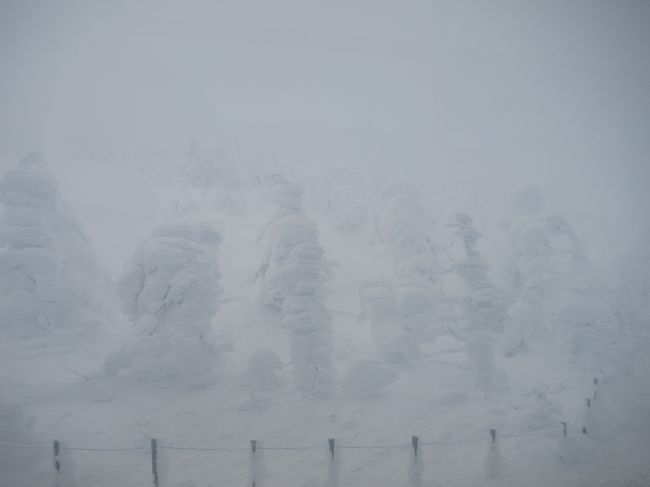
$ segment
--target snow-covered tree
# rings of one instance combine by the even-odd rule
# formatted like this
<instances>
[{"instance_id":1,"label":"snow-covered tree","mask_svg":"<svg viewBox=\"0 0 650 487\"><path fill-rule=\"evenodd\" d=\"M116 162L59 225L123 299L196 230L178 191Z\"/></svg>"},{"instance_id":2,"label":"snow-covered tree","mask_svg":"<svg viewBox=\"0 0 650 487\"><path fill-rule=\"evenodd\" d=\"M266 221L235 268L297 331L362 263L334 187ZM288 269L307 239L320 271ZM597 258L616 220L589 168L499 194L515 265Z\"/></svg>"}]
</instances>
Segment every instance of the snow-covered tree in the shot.
<instances>
[{"instance_id":1,"label":"snow-covered tree","mask_svg":"<svg viewBox=\"0 0 650 487\"><path fill-rule=\"evenodd\" d=\"M507 305L505 298L488 277L487 266L477 248L478 239L482 236L474 227L472 218L468 214L459 213L449 225L457 230L458 236L462 242L465 253L464 259L456 264L455 268L457 273L465 284L467 296L466 306L468 326L465 331L467 337L468 351L474 369L478 384L483 387L489 392L503 390L505 380L501 371L496 368L493 351L494 334L503 330L506 325L508 319L506 311Z\"/></svg>"},{"instance_id":2,"label":"snow-covered tree","mask_svg":"<svg viewBox=\"0 0 650 487\"><path fill-rule=\"evenodd\" d=\"M213 381L214 351L209 342L210 323L218 310L218 300L221 293L216 253L221 234L211 225L203 222L181 222L161 225L140 245L127 265L118 287L124 311L134 325L138 338L119 353L112 355L106 365L109 376L131 372L138 378L165 385L171 382L178 382L191 386L204 385Z\"/></svg>"},{"instance_id":3,"label":"snow-covered tree","mask_svg":"<svg viewBox=\"0 0 650 487\"><path fill-rule=\"evenodd\" d=\"M217 251L221 238L218 219L223 214L237 214L243 208L239 172L228 160L222 150L202 151L193 145L180 172L178 188L165 221L154 230L150 237L140 244L127 264L118 284L123 311L134 325L136 336L121 352L111 356L106 365L109 375L129 375L133 378L164 385L171 383L193 387L201 387L214 381L217 355L213 342L211 322L218 312L221 291Z\"/></svg>"},{"instance_id":4,"label":"snow-covered tree","mask_svg":"<svg viewBox=\"0 0 650 487\"><path fill-rule=\"evenodd\" d=\"M265 230L268 252L260 273L262 277L262 301L280 310L283 322L289 330L291 358L293 363L296 384L299 389L316 395L325 394L334 379L334 369L331 356L331 317L324 304L325 299L321 272L323 251L319 244L318 228L303 212L302 193L299 187L278 176L273 176L270 182L273 201L277 204L278 210Z\"/></svg>"},{"instance_id":5,"label":"snow-covered tree","mask_svg":"<svg viewBox=\"0 0 650 487\"><path fill-rule=\"evenodd\" d=\"M509 311L514 326L525 340L532 340L561 349L567 359L589 369L597 368L614 349L609 344L616 342L620 331L614 303L610 297L614 293L611 281L588 260L582 243L567 220L557 212L544 212L541 197L537 191L527 189L518 195L515 201L517 215L513 232L515 270L513 292L515 300Z\"/></svg>"},{"instance_id":6,"label":"snow-covered tree","mask_svg":"<svg viewBox=\"0 0 650 487\"><path fill-rule=\"evenodd\" d=\"M159 332L168 333L178 336L192 336L204 334L218 309L218 299L220 292L216 252L221 236L211 225L202 223L161 224L152 234L150 238L141 244L127 266L127 270L119 282L119 290L123 305L123 310L136 325L141 333L150 335Z\"/></svg>"},{"instance_id":7,"label":"snow-covered tree","mask_svg":"<svg viewBox=\"0 0 650 487\"><path fill-rule=\"evenodd\" d=\"M70 331L76 333L101 329L101 324L112 320L110 283L107 275L96 262L91 243L59 194L55 179L49 172L41 155L34 152L23 159L17 169L8 171L0 182L0 333L13 337L32 338L57 335Z\"/></svg>"},{"instance_id":8,"label":"snow-covered tree","mask_svg":"<svg viewBox=\"0 0 650 487\"><path fill-rule=\"evenodd\" d=\"M369 294L361 289L361 299L372 297L368 302L362 302L362 308L367 309L378 305L382 307L392 302L394 307L388 316L379 316L374 311L370 311L371 322L376 330L375 337L380 337L379 346L390 361L401 361L416 357L419 344L434 341L436 336L442 333L444 328L438 318L442 309L437 299L442 295L442 289L436 253L430 238L432 220L423 206L416 188L409 184L390 182L382 184L378 193L376 225L380 240L393 252L397 279L395 285L383 287L385 299L377 302L371 289Z\"/></svg>"}]
</instances>

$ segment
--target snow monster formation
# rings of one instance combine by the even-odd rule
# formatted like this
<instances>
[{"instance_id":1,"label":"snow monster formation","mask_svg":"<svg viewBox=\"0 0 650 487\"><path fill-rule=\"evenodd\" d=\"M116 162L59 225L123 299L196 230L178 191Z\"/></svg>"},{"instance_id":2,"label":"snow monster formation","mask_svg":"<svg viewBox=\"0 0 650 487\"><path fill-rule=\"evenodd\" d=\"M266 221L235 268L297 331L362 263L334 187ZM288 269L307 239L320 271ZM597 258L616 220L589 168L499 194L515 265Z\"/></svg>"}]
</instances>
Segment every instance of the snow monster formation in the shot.
<instances>
[{"instance_id":1,"label":"snow monster formation","mask_svg":"<svg viewBox=\"0 0 650 487\"><path fill-rule=\"evenodd\" d=\"M223 201L229 201L221 179L220 160L192 153L184 169L183 180L169 216L169 221L158 226L147 240L142 242L128 263L118 285L123 311L135 327L136 338L120 352L111 356L106 364L106 371L109 376L127 377L138 382L150 382L162 387L169 385L196 388L207 386L215 380L216 351L211 342L211 320L218 312L221 293L217 251L221 236L214 218L224 209Z\"/></svg>"},{"instance_id":2,"label":"snow monster formation","mask_svg":"<svg viewBox=\"0 0 650 487\"><path fill-rule=\"evenodd\" d=\"M270 182L271 192L278 209L265 231L264 237L267 241L268 253L260 271L262 279L262 302L281 311L283 324L289 329L291 359L293 364L296 385L299 390L317 396L326 395L334 380L335 374L331 356L331 317L324 305L323 280L321 274L321 262L323 251L319 244L318 228L303 212L302 193L299 187L278 176L273 176Z\"/></svg>"},{"instance_id":3,"label":"snow monster formation","mask_svg":"<svg viewBox=\"0 0 650 487\"><path fill-rule=\"evenodd\" d=\"M0 292L0 333L6 337L22 339L64 336L69 333L91 333L101 330L104 324L112 320L111 305L111 287L109 279L96 261L91 243L69 208L60 197L55 179L48 171L45 161L39 153L33 152L24 158L16 169L8 171L0 182Z\"/></svg>"},{"instance_id":4,"label":"snow monster formation","mask_svg":"<svg viewBox=\"0 0 650 487\"><path fill-rule=\"evenodd\" d=\"M439 277L439 266L435 250L430 241L432 222L422 203L416 187L411 184L389 182L382 185L378 194L376 227L380 241L392 250L395 260L395 272L397 279L394 283L383 281L365 282L360 289L360 300L364 314L370 318L375 339L384 359L396 363L416 358L420 355L419 345L435 341L436 336L446 333L439 299L442 293L442 283Z\"/></svg>"},{"instance_id":5,"label":"snow monster formation","mask_svg":"<svg viewBox=\"0 0 650 487\"><path fill-rule=\"evenodd\" d=\"M467 338L467 348L474 372L477 385L483 388L487 394L501 394L507 389L506 378L503 372L496 367L493 351L493 343L495 339L495 334L501 333L506 328L508 320L506 299L489 278L487 266L477 248L478 240L481 235L474 227L473 219L469 215L459 212L449 226L456 229L458 236L463 244L465 255L463 260L455 264L455 271L465 284L467 296L466 303L467 326L465 331Z\"/></svg>"},{"instance_id":6,"label":"snow monster formation","mask_svg":"<svg viewBox=\"0 0 650 487\"><path fill-rule=\"evenodd\" d=\"M617 316L618 303L612 298L620 293L612 288L611 282L588 258L579 239L569 222L559 212L544 212L542 196L533 188L526 188L517 195L515 202L517 216L513 230L513 292L515 300L508 312L523 342L559 349L568 361L585 369L597 371L606 363L613 363L612 354L618 353L615 348L621 340L621 321Z\"/></svg>"}]
</instances>

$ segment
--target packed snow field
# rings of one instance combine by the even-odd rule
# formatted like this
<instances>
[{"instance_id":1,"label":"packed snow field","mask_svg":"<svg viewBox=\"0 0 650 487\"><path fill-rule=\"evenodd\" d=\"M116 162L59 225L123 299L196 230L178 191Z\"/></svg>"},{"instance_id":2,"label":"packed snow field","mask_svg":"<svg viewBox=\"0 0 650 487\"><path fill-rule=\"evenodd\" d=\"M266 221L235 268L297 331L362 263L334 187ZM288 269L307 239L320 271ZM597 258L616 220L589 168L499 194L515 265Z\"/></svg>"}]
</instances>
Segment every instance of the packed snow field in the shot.
<instances>
[{"instance_id":1,"label":"packed snow field","mask_svg":"<svg viewBox=\"0 0 650 487\"><path fill-rule=\"evenodd\" d=\"M458 212L452 201L440 201L416 184L386 176L337 171L305 174L232 162L223 152L194 148L184 161L158 221L140 221L142 238L116 275L100 258L78 216L88 209L66 204L66 191L40 153L32 153L3 174L0 184L0 486L121 487L152 485L150 438L157 438L160 487L272 486L649 486L647 454L650 449L650 254L648 248L604 262L578 215L555 208L536 187L515 188L495 219L492 208ZM60 472L54 471L51 441L61 440ZM102 247L125 246L116 234ZM130 211L116 200L115 207L128 220ZM410 437L420 438L416 457ZM112 220L93 218L96 228ZM254 456L250 450L250 440L258 441ZM333 456L328 438L336 439Z\"/></svg>"}]
</instances>

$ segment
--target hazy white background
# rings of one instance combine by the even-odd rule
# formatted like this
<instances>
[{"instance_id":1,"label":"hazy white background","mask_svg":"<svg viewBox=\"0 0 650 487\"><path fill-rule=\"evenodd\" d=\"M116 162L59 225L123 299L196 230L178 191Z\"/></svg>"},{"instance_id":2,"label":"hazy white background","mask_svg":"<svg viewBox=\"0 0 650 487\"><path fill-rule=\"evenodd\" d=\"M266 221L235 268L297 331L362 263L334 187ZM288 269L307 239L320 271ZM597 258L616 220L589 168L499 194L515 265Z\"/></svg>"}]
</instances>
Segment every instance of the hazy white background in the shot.
<instances>
[{"instance_id":1,"label":"hazy white background","mask_svg":"<svg viewBox=\"0 0 650 487\"><path fill-rule=\"evenodd\" d=\"M275 445L310 444L336 434L357 442L396 443L416 432L425 439L470 439L494 424L507 434L568 418L577 457L561 465L553 437L499 443L504 461L491 485L517 484L543 473L541 483L564 485L630 479L629 485L646 485L649 426L647 307L650 269L650 197L650 0L342 1L0 0L0 177L31 149L42 150L66 200L92 239L99 263L118 278L128 259L162 221L177 191L178 170L194 140L203 151L217 144L241 170L242 179L276 169L305 190L305 227L310 218L321 230L318 241L311 232L311 263L321 263L317 245L325 248L322 271L312 289L326 280L327 308L332 314L333 355L341 374L341 395L323 403L298 400L286 369L282 389L267 398L272 415L257 414L253 392L235 384L258 347L273 349L288 363L293 339L280 325L278 314L259 305L260 284L252 282L267 244L258 238L277 208L250 184L226 186L234 201L252 205L236 216L216 210L209 214L224 236L217 255L224 295L212 326L219 349L219 384L184 395L173 389L154 391L143 381L124 386L93 376L110 355L138 339L116 309L118 336L107 342L76 335L61 349L56 343L1 340L0 430L17 431L14 442L31 444L59 437L76 445L145 445L152 436L183 445L218 445L271 437ZM570 341L562 334L549 346L542 340L517 357L493 356L507 371L512 388L493 408L467 371L473 359L490 376L490 345L484 335L471 346L444 335L416 365L394 366L400 375L380 400L353 399L377 369L389 383L391 374L355 361L373 352L373 326L358 296L381 276L407 298L420 282L406 279L387 255L406 267L408 259L397 250L344 238L332 223L337 216L356 218L354 203L359 203L364 225L373 226L362 207L376 204L362 186L375 173L387 173L387 181L414 180L419 188L414 205L378 210L387 229L414 222L417 238L444 231L455 210L473 215L481 253L498 283L517 269L515 246L523 237L512 217L512 196L521 185L538 185L547 202L543 216L559 209L589 255L577 268L590 273L557 276L561 299L532 308L554 330L560 315L581 351L617 349L605 378L593 415L582 404L592 391L592 372L557 359ZM430 450L428 477L446 485L484 485L484 443L473 443L460 450ZM140 456L77 456L80 481L141 485L148 476L148 449ZM190 485L192 476L211 482L216 471L241 484L249 465L247 457L171 455L160 461L182 485ZM406 475L406 456L346 452L343 467L356 476L392 486ZM276 483L293 474L310 486L319 485L329 458L291 455L268 462ZM52 470L49 445L39 461L25 456L25 469L8 455L0 457L19 474ZM320 215L312 203L332 187L341 183L339 214ZM471 255L475 281L498 296L477 253ZM52 213L24 210L19 201L7 213L23 221ZM456 278L445 273L445 291L469 303ZM418 213L425 207L438 219L418 235ZM582 334L585 316L603 325L592 337ZM486 321L471 305L455 320ZM8 180L20 194L31 189L13 174ZM214 280L208 279L208 309L213 314ZM409 305L406 314L387 313L400 323L412 318ZM164 359L165 342L148 355ZM347 168L345 175L327 176L335 168ZM75 252L63 237L64 256ZM581 424L589 424L588 436L577 433ZM328 316L320 326L329 335ZM544 216L527 224L545 225Z\"/></svg>"},{"instance_id":2,"label":"hazy white background","mask_svg":"<svg viewBox=\"0 0 650 487\"><path fill-rule=\"evenodd\" d=\"M38 1L0 0L0 158L3 168L12 166L28 149L41 149L50 161L65 193L92 235L103 260L114 270L119 269L136 241L149 231L141 224L155 219L190 140L221 145L233 159L320 170L338 166L393 172L419 181L435 194L445 194L475 205L491 204L520 183L536 183L558 204L598 217L611 232L629 242L642 240L640 229L647 227L645 186L650 179L650 3L644 0L500 1L496 2L392 1L307 2L301 1Z\"/></svg>"}]
</instances>

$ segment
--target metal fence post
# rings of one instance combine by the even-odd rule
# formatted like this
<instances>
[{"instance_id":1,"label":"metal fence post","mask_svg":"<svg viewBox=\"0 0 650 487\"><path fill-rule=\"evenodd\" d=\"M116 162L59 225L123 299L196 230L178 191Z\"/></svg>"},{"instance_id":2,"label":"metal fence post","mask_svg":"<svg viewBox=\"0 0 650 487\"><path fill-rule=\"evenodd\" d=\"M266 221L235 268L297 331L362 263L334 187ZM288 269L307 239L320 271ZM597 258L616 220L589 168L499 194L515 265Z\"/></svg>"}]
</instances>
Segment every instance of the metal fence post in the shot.
<instances>
[{"instance_id":1,"label":"metal fence post","mask_svg":"<svg viewBox=\"0 0 650 487\"><path fill-rule=\"evenodd\" d=\"M153 438L151 441L151 463L153 479L153 487L159 487L159 479L157 461L157 439Z\"/></svg>"},{"instance_id":2,"label":"metal fence post","mask_svg":"<svg viewBox=\"0 0 650 487\"><path fill-rule=\"evenodd\" d=\"M57 440L53 440L53 463L55 470L56 479L55 484L58 487L60 482L61 465L60 456L60 442Z\"/></svg>"}]
</instances>

